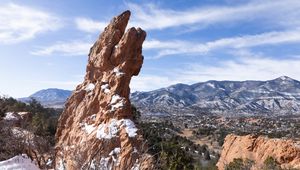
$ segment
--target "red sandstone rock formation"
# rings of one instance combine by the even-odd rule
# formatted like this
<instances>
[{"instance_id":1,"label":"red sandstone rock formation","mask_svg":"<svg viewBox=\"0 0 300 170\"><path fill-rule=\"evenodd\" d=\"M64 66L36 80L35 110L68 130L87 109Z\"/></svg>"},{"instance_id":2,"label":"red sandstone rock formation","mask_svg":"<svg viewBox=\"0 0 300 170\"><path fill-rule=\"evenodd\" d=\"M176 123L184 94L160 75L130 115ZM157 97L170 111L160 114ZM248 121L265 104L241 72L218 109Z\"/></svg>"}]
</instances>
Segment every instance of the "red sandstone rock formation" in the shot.
<instances>
[{"instance_id":1,"label":"red sandstone rock formation","mask_svg":"<svg viewBox=\"0 0 300 170\"><path fill-rule=\"evenodd\" d=\"M99 169L103 170L108 169L151 169L151 157L144 153L144 148L142 136L132 120L132 116L131 105L129 99L130 90L129 85L131 77L139 74L143 62L142 49L142 45L146 35L145 31L139 28L131 28L125 31L130 15L130 11L126 11L113 19L90 50L90 52L84 82L78 86L69 99L66 104L65 109L59 119L58 128L56 135L56 169L78 170L79 169Z\"/></svg>"},{"instance_id":2,"label":"red sandstone rock formation","mask_svg":"<svg viewBox=\"0 0 300 170\"><path fill-rule=\"evenodd\" d=\"M260 136L258 137L253 135L241 136L231 135L226 136L220 158L217 164L218 168L221 170L225 169L225 166L232 162L234 158L241 158L245 160L248 159L255 161L255 165L251 168L257 170L261 169L265 161L268 157L272 157L280 164L282 168L293 168L300 169L300 145L295 143L291 140L275 139L271 139L266 137Z\"/></svg>"}]
</instances>

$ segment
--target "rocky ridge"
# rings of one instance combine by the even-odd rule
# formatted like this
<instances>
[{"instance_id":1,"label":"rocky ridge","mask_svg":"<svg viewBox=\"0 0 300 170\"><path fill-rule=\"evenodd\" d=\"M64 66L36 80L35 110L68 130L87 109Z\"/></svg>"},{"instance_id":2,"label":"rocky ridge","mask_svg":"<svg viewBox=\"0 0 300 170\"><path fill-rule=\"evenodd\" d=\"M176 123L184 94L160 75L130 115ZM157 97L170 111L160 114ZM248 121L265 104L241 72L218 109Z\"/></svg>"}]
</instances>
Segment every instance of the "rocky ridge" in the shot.
<instances>
[{"instance_id":1,"label":"rocky ridge","mask_svg":"<svg viewBox=\"0 0 300 170\"><path fill-rule=\"evenodd\" d=\"M132 119L132 115L131 104L129 98L130 90L129 85L131 77L139 74L143 62L142 49L142 45L147 33L139 28L130 28L124 33L130 16L130 11L126 11L118 16L113 18L90 50L86 74L83 83L78 86L65 105L65 109L59 119L56 137L56 159L55 164L56 169L117 169L152 169L151 156L145 153L145 148L142 136Z\"/></svg>"},{"instance_id":2,"label":"rocky ridge","mask_svg":"<svg viewBox=\"0 0 300 170\"><path fill-rule=\"evenodd\" d=\"M226 166L236 158L241 158L244 160L248 159L254 161L254 166L252 166L252 169L262 169L265 160L269 157L274 158L282 168L290 169L288 168L300 169L300 145L291 140L277 139L272 139L262 136L257 136L251 135L243 136L231 135L233 134L226 136L220 158L217 164L218 169L224 170Z\"/></svg>"}]
</instances>

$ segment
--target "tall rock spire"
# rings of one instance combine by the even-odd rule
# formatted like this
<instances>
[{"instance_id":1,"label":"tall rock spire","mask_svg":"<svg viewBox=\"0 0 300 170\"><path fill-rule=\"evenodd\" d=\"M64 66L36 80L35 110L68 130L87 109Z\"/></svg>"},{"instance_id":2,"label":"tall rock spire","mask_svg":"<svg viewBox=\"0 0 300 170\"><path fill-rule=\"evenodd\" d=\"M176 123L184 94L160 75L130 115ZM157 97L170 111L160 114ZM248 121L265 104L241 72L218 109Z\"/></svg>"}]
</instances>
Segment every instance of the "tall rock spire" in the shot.
<instances>
[{"instance_id":1,"label":"tall rock spire","mask_svg":"<svg viewBox=\"0 0 300 170\"><path fill-rule=\"evenodd\" d=\"M113 18L90 50L86 73L83 83L77 86L76 90L69 99L66 104L65 109L60 117L56 134L56 169L65 169L69 170L76 169L99 169L103 170L108 169L151 169L151 157L144 153L143 139L138 129L132 119L132 115L131 104L129 98L130 91L129 84L132 76L138 75L143 64L142 45L147 33L139 28L130 28L124 33L130 17L130 11L125 11L120 15Z\"/></svg>"}]
</instances>

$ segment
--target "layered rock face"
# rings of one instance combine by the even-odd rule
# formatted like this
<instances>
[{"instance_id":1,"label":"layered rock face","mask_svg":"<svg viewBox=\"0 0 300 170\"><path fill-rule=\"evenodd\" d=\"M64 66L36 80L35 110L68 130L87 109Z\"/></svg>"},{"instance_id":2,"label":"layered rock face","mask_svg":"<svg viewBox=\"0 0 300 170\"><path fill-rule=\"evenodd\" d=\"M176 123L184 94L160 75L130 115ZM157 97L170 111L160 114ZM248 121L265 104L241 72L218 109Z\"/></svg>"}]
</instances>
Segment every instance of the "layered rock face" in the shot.
<instances>
[{"instance_id":1,"label":"layered rock face","mask_svg":"<svg viewBox=\"0 0 300 170\"><path fill-rule=\"evenodd\" d=\"M223 149L219 160L217 164L218 168L221 170L225 169L225 166L232 162L234 158L239 158L253 160L255 163L252 169L262 169L264 162L268 157L272 157L279 163L282 168L291 168L300 169L300 145L291 140L275 139L270 139L266 137L250 135L244 136L229 135L225 137L225 141L223 145Z\"/></svg>"},{"instance_id":2,"label":"layered rock face","mask_svg":"<svg viewBox=\"0 0 300 170\"><path fill-rule=\"evenodd\" d=\"M130 15L130 11L126 11L113 19L90 50L87 68L84 82L77 87L67 102L64 111L60 117L56 137L56 169L65 169L69 170L76 169L99 169L103 170L108 169L151 169L151 157L144 153L144 143L141 135L135 124L132 120L132 112L129 97L130 90L129 85L131 77L139 74L143 62L142 49L142 45L146 35L145 31L139 28L131 28L125 31Z\"/></svg>"}]
</instances>

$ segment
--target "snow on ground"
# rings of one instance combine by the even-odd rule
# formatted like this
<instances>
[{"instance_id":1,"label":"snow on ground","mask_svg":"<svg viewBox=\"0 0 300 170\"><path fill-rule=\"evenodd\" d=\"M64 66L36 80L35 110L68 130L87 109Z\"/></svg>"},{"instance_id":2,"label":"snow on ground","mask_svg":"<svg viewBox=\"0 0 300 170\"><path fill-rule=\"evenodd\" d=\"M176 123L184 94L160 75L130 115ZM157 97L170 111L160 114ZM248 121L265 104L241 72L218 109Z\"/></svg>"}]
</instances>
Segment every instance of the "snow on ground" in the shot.
<instances>
[{"instance_id":1,"label":"snow on ground","mask_svg":"<svg viewBox=\"0 0 300 170\"><path fill-rule=\"evenodd\" d=\"M100 124L97 131L96 137L100 139L110 139L114 137L117 137L118 133L120 130L120 128L125 128L125 130L129 137L135 137L137 134L137 129L133 121L129 119L122 119L118 120L114 119L111 119L110 122Z\"/></svg>"},{"instance_id":2,"label":"snow on ground","mask_svg":"<svg viewBox=\"0 0 300 170\"><path fill-rule=\"evenodd\" d=\"M39 170L39 169L31 160L26 154L21 154L23 155L19 155L4 161L1 161L0 164L0 169L3 170Z\"/></svg>"},{"instance_id":3,"label":"snow on ground","mask_svg":"<svg viewBox=\"0 0 300 170\"><path fill-rule=\"evenodd\" d=\"M114 68L113 71L117 76L121 76L122 75L126 73L121 72L119 68Z\"/></svg>"},{"instance_id":4,"label":"snow on ground","mask_svg":"<svg viewBox=\"0 0 300 170\"><path fill-rule=\"evenodd\" d=\"M4 120L12 121L16 121L20 119L14 115L16 114L12 112L8 112L6 113L5 114Z\"/></svg>"}]
</instances>

